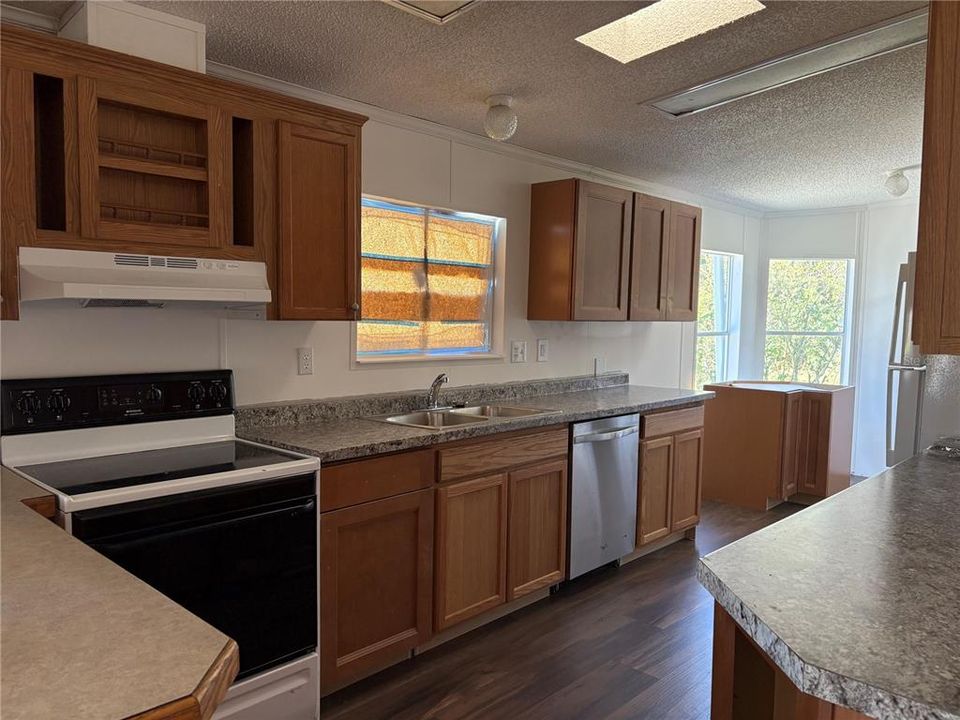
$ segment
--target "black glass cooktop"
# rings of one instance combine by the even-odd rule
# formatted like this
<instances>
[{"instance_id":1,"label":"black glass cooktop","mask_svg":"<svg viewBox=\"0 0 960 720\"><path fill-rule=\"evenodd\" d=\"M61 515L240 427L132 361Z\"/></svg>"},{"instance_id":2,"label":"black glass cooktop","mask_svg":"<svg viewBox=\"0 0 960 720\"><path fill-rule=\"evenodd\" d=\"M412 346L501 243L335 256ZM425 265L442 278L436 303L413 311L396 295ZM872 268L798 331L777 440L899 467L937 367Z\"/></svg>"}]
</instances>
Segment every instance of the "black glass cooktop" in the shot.
<instances>
[{"instance_id":1,"label":"black glass cooktop","mask_svg":"<svg viewBox=\"0 0 960 720\"><path fill-rule=\"evenodd\" d=\"M53 489L72 496L100 491L278 464L299 458L282 452L233 440L185 446L21 466L16 469Z\"/></svg>"}]
</instances>

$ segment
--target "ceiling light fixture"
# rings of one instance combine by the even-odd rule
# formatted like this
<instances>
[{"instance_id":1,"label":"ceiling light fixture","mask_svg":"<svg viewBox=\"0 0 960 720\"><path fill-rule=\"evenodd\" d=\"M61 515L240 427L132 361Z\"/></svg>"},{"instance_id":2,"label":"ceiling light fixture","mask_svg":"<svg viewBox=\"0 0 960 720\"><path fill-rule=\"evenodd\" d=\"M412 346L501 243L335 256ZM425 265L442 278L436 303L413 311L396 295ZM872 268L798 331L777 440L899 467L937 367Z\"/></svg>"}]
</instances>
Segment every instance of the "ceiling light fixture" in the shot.
<instances>
[{"instance_id":1,"label":"ceiling light fixture","mask_svg":"<svg viewBox=\"0 0 960 720\"><path fill-rule=\"evenodd\" d=\"M905 175L905 171L920 169L920 163L891 170L886 172L887 177L884 183L884 187L889 194L895 197L903 196L910 189L910 183L909 178Z\"/></svg>"},{"instance_id":2,"label":"ceiling light fixture","mask_svg":"<svg viewBox=\"0 0 960 720\"><path fill-rule=\"evenodd\" d=\"M488 108L484 121L484 130L491 139L502 141L510 139L516 132L518 123L517 113L513 109L513 96L500 94L488 97L486 101Z\"/></svg>"},{"instance_id":3,"label":"ceiling light fixture","mask_svg":"<svg viewBox=\"0 0 960 720\"><path fill-rule=\"evenodd\" d=\"M577 41L622 63L628 63L723 26L764 9L764 5L756 0L659 0L642 9L578 37Z\"/></svg>"},{"instance_id":4,"label":"ceiling light fixture","mask_svg":"<svg viewBox=\"0 0 960 720\"><path fill-rule=\"evenodd\" d=\"M778 57L708 82L645 102L675 117L681 117L713 108L872 58L926 42L928 10L924 8L853 33L835 38L823 44Z\"/></svg>"}]
</instances>

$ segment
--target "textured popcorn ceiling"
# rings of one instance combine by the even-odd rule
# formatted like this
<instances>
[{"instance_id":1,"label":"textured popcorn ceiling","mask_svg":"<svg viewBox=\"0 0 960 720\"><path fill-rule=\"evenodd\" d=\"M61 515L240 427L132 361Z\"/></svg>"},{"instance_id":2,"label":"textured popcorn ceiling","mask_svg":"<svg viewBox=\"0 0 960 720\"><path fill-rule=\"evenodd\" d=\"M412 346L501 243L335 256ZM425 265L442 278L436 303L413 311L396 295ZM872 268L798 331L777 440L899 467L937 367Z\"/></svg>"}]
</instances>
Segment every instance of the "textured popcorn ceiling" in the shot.
<instances>
[{"instance_id":1,"label":"textured popcorn ceiling","mask_svg":"<svg viewBox=\"0 0 960 720\"><path fill-rule=\"evenodd\" d=\"M437 26L379 2L302 2L149 1L143 5L206 23L209 59L480 134L487 95L512 93L520 119L519 129L510 143L740 204L777 210L847 205L890 199L882 187L884 170L920 161L925 46L894 53L687 118L671 119L641 102L920 7L918 2L769 2L767 9L710 33L624 65L577 42L574 38L645 6L644 2L484 2L445 26ZM43 12L43 3L18 3Z\"/></svg>"}]
</instances>

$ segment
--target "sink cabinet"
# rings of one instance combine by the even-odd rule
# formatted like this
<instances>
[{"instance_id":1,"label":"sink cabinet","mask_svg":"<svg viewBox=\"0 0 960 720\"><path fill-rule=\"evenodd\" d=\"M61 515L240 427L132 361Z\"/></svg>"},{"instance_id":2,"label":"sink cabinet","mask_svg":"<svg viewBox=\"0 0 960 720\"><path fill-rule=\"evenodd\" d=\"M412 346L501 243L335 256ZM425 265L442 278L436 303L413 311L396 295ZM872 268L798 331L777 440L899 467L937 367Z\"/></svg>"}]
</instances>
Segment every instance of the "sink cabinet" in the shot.
<instances>
[{"instance_id":1,"label":"sink cabinet","mask_svg":"<svg viewBox=\"0 0 960 720\"><path fill-rule=\"evenodd\" d=\"M513 600L562 581L566 574L568 428L567 427L501 434L485 440L453 443L438 448L440 486L437 490L437 520L435 584L435 632L441 632Z\"/></svg>"},{"instance_id":2,"label":"sink cabinet","mask_svg":"<svg viewBox=\"0 0 960 720\"><path fill-rule=\"evenodd\" d=\"M531 189L530 258L528 290L528 320L578 320L695 321L697 312L701 219L700 208L583 180L571 179L534 184Z\"/></svg>"},{"instance_id":3,"label":"sink cabinet","mask_svg":"<svg viewBox=\"0 0 960 720\"><path fill-rule=\"evenodd\" d=\"M92 46L85 45L2 24L2 158L0 319L19 318L17 251L24 246L101 251L126 254L264 261L274 301L268 308L268 318L312 320L352 320L358 316L360 159L362 116Z\"/></svg>"}]
</instances>

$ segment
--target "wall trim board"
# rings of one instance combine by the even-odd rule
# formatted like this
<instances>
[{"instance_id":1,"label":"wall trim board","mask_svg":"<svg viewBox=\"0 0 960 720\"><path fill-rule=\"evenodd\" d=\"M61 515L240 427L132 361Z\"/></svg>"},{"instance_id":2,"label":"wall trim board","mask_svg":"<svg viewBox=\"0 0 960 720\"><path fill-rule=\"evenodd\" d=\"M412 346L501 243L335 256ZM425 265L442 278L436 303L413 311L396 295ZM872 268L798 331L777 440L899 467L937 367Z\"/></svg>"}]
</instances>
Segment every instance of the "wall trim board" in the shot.
<instances>
[{"instance_id":1,"label":"wall trim board","mask_svg":"<svg viewBox=\"0 0 960 720\"><path fill-rule=\"evenodd\" d=\"M54 34L59 30L61 24L59 19L29 10L5 4L0 4L0 13L4 22L8 22L39 31Z\"/></svg>"}]
</instances>

